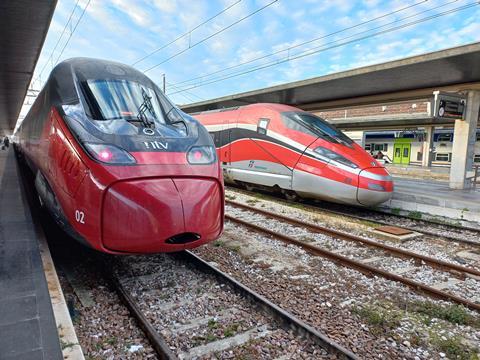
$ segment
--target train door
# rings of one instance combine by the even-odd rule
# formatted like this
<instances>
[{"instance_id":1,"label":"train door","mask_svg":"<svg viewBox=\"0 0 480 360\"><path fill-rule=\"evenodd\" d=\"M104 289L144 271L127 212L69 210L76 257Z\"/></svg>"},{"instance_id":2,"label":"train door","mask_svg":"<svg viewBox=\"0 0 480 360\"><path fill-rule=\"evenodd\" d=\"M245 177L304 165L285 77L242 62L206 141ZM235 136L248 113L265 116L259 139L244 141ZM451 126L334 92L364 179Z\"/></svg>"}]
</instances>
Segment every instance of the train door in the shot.
<instances>
[{"instance_id":1,"label":"train door","mask_svg":"<svg viewBox=\"0 0 480 360\"><path fill-rule=\"evenodd\" d=\"M222 128L219 134L219 141L221 145L220 150L219 156L221 164L223 171L224 180L228 182L233 181L231 171L231 149L232 133L233 129L236 125L236 118L229 118L222 124ZM216 143L217 149L218 147Z\"/></svg>"},{"instance_id":2,"label":"train door","mask_svg":"<svg viewBox=\"0 0 480 360\"><path fill-rule=\"evenodd\" d=\"M394 152L393 163L396 164L407 165L410 163L411 143L410 144L411 139L396 139L395 143L394 144Z\"/></svg>"}]
</instances>

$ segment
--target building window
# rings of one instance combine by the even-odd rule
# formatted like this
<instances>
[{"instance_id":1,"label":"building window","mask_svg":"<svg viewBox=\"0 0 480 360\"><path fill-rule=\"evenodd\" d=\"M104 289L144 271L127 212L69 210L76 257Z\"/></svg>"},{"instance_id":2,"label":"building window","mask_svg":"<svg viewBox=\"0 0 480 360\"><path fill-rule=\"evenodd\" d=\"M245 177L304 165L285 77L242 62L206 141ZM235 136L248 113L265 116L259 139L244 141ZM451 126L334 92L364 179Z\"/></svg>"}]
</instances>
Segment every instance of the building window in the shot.
<instances>
[{"instance_id":1,"label":"building window","mask_svg":"<svg viewBox=\"0 0 480 360\"><path fill-rule=\"evenodd\" d=\"M371 145L374 145L372 144L365 144L365 149L366 151L370 151L371 149Z\"/></svg>"},{"instance_id":2,"label":"building window","mask_svg":"<svg viewBox=\"0 0 480 360\"><path fill-rule=\"evenodd\" d=\"M472 160L476 163L480 163L480 154L475 154L474 156L474 160Z\"/></svg>"},{"instance_id":3,"label":"building window","mask_svg":"<svg viewBox=\"0 0 480 360\"><path fill-rule=\"evenodd\" d=\"M476 133L476 140L477 142L480 141L480 133Z\"/></svg>"},{"instance_id":4,"label":"building window","mask_svg":"<svg viewBox=\"0 0 480 360\"><path fill-rule=\"evenodd\" d=\"M447 162L451 162L451 153L436 153L436 155L435 160L438 161Z\"/></svg>"},{"instance_id":5,"label":"building window","mask_svg":"<svg viewBox=\"0 0 480 360\"><path fill-rule=\"evenodd\" d=\"M452 140L453 134L449 133L440 133L437 138L437 142L445 141L447 142L451 142Z\"/></svg>"}]
</instances>

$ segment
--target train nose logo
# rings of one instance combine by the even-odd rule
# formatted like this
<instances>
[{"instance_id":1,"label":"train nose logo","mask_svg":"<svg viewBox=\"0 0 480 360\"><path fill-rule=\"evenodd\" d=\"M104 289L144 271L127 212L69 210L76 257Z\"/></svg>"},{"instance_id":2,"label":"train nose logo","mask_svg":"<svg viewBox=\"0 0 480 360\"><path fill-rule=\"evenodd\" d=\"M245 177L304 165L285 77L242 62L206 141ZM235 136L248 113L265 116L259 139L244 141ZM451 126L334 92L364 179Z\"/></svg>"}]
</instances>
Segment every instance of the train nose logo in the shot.
<instances>
[{"instance_id":1,"label":"train nose logo","mask_svg":"<svg viewBox=\"0 0 480 360\"><path fill-rule=\"evenodd\" d=\"M143 131L144 134L147 135L154 135L154 130L149 128L144 128Z\"/></svg>"},{"instance_id":2,"label":"train nose logo","mask_svg":"<svg viewBox=\"0 0 480 360\"><path fill-rule=\"evenodd\" d=\"M375 167L377 165L376 162L373 161L372 160L371 165Z\"/></svg>"}]
</instances>

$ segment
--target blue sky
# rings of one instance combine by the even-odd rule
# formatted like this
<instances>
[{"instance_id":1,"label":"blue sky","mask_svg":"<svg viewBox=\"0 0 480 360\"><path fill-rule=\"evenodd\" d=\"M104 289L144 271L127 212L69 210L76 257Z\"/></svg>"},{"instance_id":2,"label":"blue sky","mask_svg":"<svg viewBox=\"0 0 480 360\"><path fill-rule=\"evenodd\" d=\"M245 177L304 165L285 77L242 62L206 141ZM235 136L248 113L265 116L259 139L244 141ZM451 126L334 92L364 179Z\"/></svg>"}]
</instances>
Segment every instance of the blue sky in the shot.
<instances>
[{"instance_id":1,"label":"blue sky","mask_svg":"<svg viewBox=\"0 0 480 360\"><path fill-rule=\"evenodd\" d=\"M278 0L265 9L216 36L198 45L145 73L160 85L162 74L166 74L167 92L177 104L184 104L326 74L469 43L480 40L480 5L476 0L382 1L377 0L355 1ZM59 0L34 76L38 77L42 68L41 80L34 83L33 88L39 88L46 79L55 61L78 56L102 58L130 64L178 37L227 7L234 4L229 10L176 42L134 66L143 71L198 42L273 1L269 0L92 0L62 54L60 52L89 0L80 0L62 38L60 36L78 0ZM332 46L370 34L391 28L472 3L478 5L471 8L377 36L328 49ZM205 82L217 80L221 76L250 70L255 67L281 61L285 62L239 76L201 86ZM221 70L278 51L276 55L222 72ZM345 31L339 31L409 6L409 8ZM296 60L285 61L312 49L324 49L320 52ZM285 49L319 37L324 37L317 41L285 51ZM206 76L193 82L180 83L200 76ZM178 92L186 87L188 92ZM57 49L51 54L57 41ZM427 11L439 6L437 10Z\"/></svg>"}]
</instances>

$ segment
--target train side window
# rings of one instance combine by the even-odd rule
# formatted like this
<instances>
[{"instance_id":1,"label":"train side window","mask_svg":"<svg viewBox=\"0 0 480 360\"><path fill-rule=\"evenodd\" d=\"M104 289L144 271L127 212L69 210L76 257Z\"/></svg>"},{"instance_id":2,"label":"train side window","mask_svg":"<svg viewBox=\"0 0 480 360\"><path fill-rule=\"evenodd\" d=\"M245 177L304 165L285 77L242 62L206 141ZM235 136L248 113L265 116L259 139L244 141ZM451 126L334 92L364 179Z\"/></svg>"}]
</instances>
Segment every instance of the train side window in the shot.
<instances>
[{"instance_id":1,"label":"train side window","mask_svg":"<svg viewBox=\"0 0 480 360\"><path fill-rule=\"evenodd\" d=\"M364 148L369 151L378 151L387 152L388 150L388 144L386 143L382 143L384 144L370 144L369 148L367 149L368 148Z\"/></svg>"},{"instance_id":2,"label":"train side window","mask_svg":"<svg viewBox=\"0 0 480 360\"><path fill-rule=\"evenodd\" d=\"M451 162L451 153L436 153L436 157L435 159L436 161Z\"/></svg>"},{"instance_id":3,"label":"train side window","mask_svg":"<svg viewBox=\"0 0 480 360\"><path fill-rule=\"evenodd\" d=\"M216 132L211 132L210 135L212 139L213 140L216 147L220 147L221 145L221 132L219 131L214 131Z\"/></svg>"},{"instance_id":4,"label":"train side window","mask_svg":"<svg viewBox=\"0 0 480 360\"><path fill-rule=\"evenodd\" d=\"M260 118L257 127L257 131L259 134L266 135L267 131L267 129L270 119L264 118Z\"/></svg>"},{"instance_id":5,"label":"train side window","mask_svg":"<svg viewBox=\"0 0 480 360\"><path fill-rule=\"evenodd\" d=\"M453 134L451 133L440 133L442 134L438 134L437 141L438 142L444 141L447 142L452 142L453 140Z\"/></svg>"}]
</instances>

